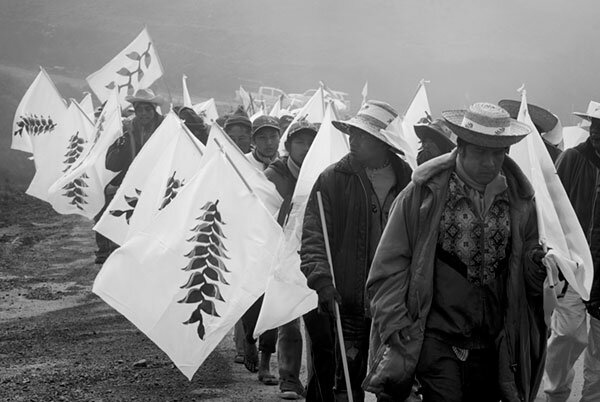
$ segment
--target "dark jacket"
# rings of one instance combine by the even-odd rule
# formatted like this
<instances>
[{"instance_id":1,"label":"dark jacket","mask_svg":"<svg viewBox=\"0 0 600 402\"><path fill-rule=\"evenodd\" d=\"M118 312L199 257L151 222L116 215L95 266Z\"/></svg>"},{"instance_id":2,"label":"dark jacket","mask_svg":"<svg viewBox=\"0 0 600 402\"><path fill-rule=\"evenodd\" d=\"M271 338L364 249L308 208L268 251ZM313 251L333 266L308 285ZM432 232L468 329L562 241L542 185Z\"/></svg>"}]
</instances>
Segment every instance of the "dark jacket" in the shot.
<instances>
[{"instance_id":1,"label":"dark jacket","mask_svg":"<svg viewBox=\"0 0 600 402\"><path fill-rule=\"evenodd\" d=\"M420 353L425 326L433 299L433 277L440 220L445 204L450 174L455 168L457 152L450 153L427 162L415 170L413 180L395 200L387 226L376 253L366 287L370 301L373 318L371 337L372 353L376 355L382 343L395 333L400 332L407 351L395 367L405 368L388 375L400 384L411 383ZM514 161L507 156L502 169L507 179L511 233L510 244L511 250L506 281L506 308L502 330L497 340L499 364L499 381L504 400L513 401L534 401L542 377L546 346L546 328L543 316L543 300L542 287L544 276L534 275L541 269L529 259L529 253L538 243L537 218L535 208L533 188Z\"/></svg>"},{"instance_id":2,"label":"dark jacket","mask_svg":"<svg viewBox=\"0 0 600 402\"><path fill-rule=\"evenodd\" d=\"M599 266L598 253L593 252L600 248L600 238L596 238L592 241L593 230L600 230L600 200L597 189L600 184L600 158L596 153L589 139L587 141L563 152L556 162L557 173L564 187L582 228L591 247L594 260L594 266ZM600 301L600 273L595 272L590 295L590 302Z\"/></svg>"},{"instance_id":3,"label":"dark jacket","mask_svg":"<svg viewBox=\"0 0 600 402\"><path fill-rule=\"evenodd\" d=\"M276 160L268 166L264 173L269 180L274 183L277 190L283 199L283 201L278 216L278 223L283 226L291 209L291 201L297 181L288 168L287 163L289 156L285 156Z\"/></svg>"},{"instance_id":4,"label":"dark jacket","mask_svg":"<svg viewBox=\"0 0 600 402\"><path fill-rule=\"evenodd\" d=\"M307 278L308 286L318 292L325 288L334 284L332 278L326 252L316 192L321 191L335 277L335 286L342 298L340 307L343 313L350 314L368 315L367 306L365 302L365 284L371 262L369 256L371 218L370 201L373 190L363 168L355 159L352 154L348 154L339 161L325 169L320 175L314 185L307 205L304 219L301 250L301 270ZM408 164L394 154L391 154L391 165L396 176L396 183L392 190L394 198L409 183L412 172Z\"/></svg>"},{"instance_id":5,"label":"dark jacket","mask_svg":"<svg viewBox=\"0 0 600 402\"><path fill-rule=\"evenodd\" d=\"M136 118L129 120L125 120L123 124L123 135L113 142L109 148L106 155L105 166L108 170L119 173L110 183L110 185L119 187L129 167L145 143L163 121L163 116L156 114L155 120L152 124L150 129L145 133L143 129Z\"/></svg>"}]
</instances>

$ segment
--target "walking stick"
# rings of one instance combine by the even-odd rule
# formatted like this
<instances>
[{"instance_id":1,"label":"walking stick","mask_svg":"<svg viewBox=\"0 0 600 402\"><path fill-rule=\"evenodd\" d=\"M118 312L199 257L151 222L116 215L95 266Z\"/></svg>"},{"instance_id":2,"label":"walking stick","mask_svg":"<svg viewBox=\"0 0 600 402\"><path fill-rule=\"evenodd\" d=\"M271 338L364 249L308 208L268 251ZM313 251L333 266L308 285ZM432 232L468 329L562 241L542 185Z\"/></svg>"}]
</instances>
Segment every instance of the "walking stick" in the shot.
<instances>
[{"instance_id":1,"label":"walking stick","mask_svg":"<svg viewBox=\"0 0 600 402\"><path fill-rule=\"evenodd\" d=\"M348 366L345 350L345 346L342 329L339 307L338 303L335 301L335 313L336 325L342 360L347 392L349 402L353 402L353 397ZM335 288L335 279L332 260L324 211L321 194L321 191L316 192L317 197L325 244L326 251L333 283Z\"/></svg>"}]
</instances>

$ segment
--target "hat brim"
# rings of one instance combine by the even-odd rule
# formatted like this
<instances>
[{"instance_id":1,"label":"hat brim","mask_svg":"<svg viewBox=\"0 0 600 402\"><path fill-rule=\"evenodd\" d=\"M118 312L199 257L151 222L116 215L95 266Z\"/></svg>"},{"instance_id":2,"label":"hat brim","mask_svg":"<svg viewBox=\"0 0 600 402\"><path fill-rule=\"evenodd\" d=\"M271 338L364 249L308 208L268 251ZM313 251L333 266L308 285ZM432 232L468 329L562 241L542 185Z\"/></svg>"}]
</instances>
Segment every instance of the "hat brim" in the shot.
<instances>
[{"instance_id":1,"label":"hat brim","mask_svg":"<svg viewBox=\"0 0 600 402\"><path fill-rule=\"evenodd\" d=\"M573 112L573 115L577 116L581 118L591 122L593 120L591 119L600 120L600 116L593 116L587 113L581 112Z\"/></svg>"},{"instance_id":2,"label":"hat brim","mask_svg":"<svg viewBox=\"0 0 600 402\"><path fill-rule=\"evenodd\" d=\"M390 142L385 136L380 133L381 128L378 127L364 120L354 117L347 121L331 121L335 128L339 130L345 134L350 135L351 126L362 130L388 145L393 151L397 153L404 154L404 152L396 145Z\"/></svg>"},{"instance_id":3,"label":"hat brim","mask_svg":"<svg viewBox=\"0 0 600 402\"><path fill-rule=\"evenodd\" d=\"M547 133L553 130L558 123L558 118L549 111L541 107L528 103L527 106L530 117L535 125L540 128L542 132ZM499 106L506 110L513 119L517 119L521 104L520 101L504 99L498 102Z\"/></svg>"},{"instance_id":4,"label":"hat brim","mask_svg":"<svg viewBox=\"0 0 600 402\"><path fill-rule=\"evenodd\" d=\"M452 110L442 112L441 114L457 137L468 143L483 147L492 148L505 148L517 143L530 133L531 129L525 124L512 119L510 125L510 134L489 134L483 133L466 128L461 126L466 110Z\"/></svg>"},{"instance_id":5,"label":"hat brim","mask_svg":"<svg viewBox=\"0 0 600 402\"><path fill-rule=\"evenodd\" d=\"M136 97L132 95L125 96L125 100L133 105L135 103L140 102L153 104L157 106L161 106L164 102L164 99L160 96L158 96L158 95L154 97L149 99Z\"/></svg>"},{"instance_id":6,"label":"hat brim","mask_svg":"<svg viewBox=\"0 0 600 402\"><path fill-rule=\"evenodd\" d=\"M417 136L421 141L430 140L434 142L439 149L443 152L448 152L455 148L456 144L454 143L445 135L429 125L414 125L414 129Z\"/></svg>"}]
</instances>

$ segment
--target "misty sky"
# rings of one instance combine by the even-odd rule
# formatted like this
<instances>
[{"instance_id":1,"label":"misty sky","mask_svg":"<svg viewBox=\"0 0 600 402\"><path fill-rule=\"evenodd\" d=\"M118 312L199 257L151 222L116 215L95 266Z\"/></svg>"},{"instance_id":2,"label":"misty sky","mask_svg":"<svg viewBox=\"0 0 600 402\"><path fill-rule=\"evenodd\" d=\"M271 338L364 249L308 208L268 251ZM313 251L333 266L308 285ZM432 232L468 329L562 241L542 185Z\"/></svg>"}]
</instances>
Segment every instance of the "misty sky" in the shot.
<instances>
[{"instance_id":1,"label":"misty sky","mask_svg":"<svg viewBox=\"0 0 600 402\"><path fill-rule=\"evenodd\" d=\"M390 102L402 113L406 108L421 77L430 80L428 91L435 118L441 110L463 107L475 101L492 101L518 97L516 89L525 82L530 102L547 107L559 115L566 126L576 123L568 114L574 110L585 110L590 99L600 100L599 81L596 66L599 58L595 39L600 37L597 19L600 14L600 3L592 0L570 1L547 0L495 1L470 0L372 1L224 1L179 0L170 2L155 0L3 0L0 10L0 63L35 69L38 65L64 67L64 74L84 78L108 61L139 33L145 23L153 37L166 70L166 81L171 92L181 92L181 73L189 76L188 84L193 95L230 100L239 84L277 86L287 92L299 92L316 87L320 79L333 88L350 93L355 107L360 101L360 91L365 81L369 81L369 97Z\"/></svg>"}]
</instances>

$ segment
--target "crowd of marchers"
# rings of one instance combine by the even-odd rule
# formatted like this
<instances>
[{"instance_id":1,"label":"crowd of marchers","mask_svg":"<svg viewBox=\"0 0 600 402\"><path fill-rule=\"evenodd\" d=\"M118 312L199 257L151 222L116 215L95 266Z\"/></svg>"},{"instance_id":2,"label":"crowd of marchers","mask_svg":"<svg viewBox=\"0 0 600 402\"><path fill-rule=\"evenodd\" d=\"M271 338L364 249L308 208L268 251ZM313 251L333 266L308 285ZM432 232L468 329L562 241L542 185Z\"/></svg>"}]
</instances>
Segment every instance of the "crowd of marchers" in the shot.
<instances>
[{"instance_id":1,"label":"crowd of marchers","mask_svg":"<svg viewBox=\"0 0 600 402\"><path fill-rule=\"evenodd\" d=\"M585 350L582 401L600 401L600 280L594 278L590 300L585 302L565 281L548 327L544 319L543 288L548 271L543 263L547 251L540 245L533 187L517 164L508 155L509 148L531 133L531 127L516 120L520 105L518 101L473 104L467 109L441 112L441 118L414 127L421 144L414 172L404 158L404 152L382 132L399 114L386 102L369 100L349 119L332 123L349 138L350 152L321 173L313 188L305 213L300 253L302 273L318 296L318 308L256 339L252 336L263 299L259 299L234 327L235 362L242 364L266 385L278 385L280 398L313 401L364 401L365 390L376 394L379 401L533 401L542 386L548 401L566 401L571 391L574 363ZM282 226L292 208L291 201L301 166L320 127L286 115L281 117L261 116L252 121L241 108L217 121L254 166L272 181L283 199L277 222ZM589 122L589 138L575 147L564 150L557 116L539 106L528 105L531 118L545 145L587 238L596 271L600 263L600 110L593 101L586 112L575 114ZM123 121L123 135L112 144L106 156L106 168L119 173L105 189L106 205L112 199L132 162L162 120L158 107L162 100L147 88L127 97L134 113ZM192 133L206 145L209 128L190 107L174 109ZM96 262L101 265L117 245L97 233ZM304 385L300 379L303 341L302 319L306 328L308 380ZM271 358L277 353L278 374L270 371ZM279 154L280 140L285 131L285 155ZM341 322L341 332L336 329L336 319Z\"/></svg>"}]
</instances>

